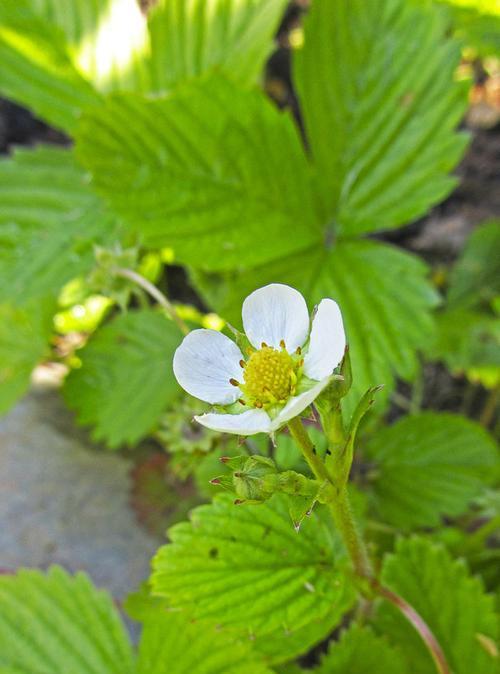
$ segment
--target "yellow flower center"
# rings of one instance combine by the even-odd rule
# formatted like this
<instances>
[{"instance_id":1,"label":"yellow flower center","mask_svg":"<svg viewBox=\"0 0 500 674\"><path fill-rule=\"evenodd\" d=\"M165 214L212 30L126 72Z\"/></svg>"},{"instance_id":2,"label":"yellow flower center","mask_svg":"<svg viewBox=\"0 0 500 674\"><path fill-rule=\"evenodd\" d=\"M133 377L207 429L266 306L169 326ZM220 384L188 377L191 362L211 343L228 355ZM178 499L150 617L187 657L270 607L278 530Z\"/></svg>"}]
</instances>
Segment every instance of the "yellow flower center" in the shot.
<instances>
[{"instance_id":1,"label":"yellow flower center","mask_svg":"<svg viewBox=\"0 0 500 674\"><path fill-rule=\"evenodd\" d=\"M247 362L242 362L244 383L239 384L244 396L245 403L256 407L266 407L273 404L286 402L290 396L294 394L297 382L298 371L302 363L302 359L290 355L286 350L283 343L281 350L275 349L264 344L261 349L252 352Z\"/></svg>"}]
</instances>

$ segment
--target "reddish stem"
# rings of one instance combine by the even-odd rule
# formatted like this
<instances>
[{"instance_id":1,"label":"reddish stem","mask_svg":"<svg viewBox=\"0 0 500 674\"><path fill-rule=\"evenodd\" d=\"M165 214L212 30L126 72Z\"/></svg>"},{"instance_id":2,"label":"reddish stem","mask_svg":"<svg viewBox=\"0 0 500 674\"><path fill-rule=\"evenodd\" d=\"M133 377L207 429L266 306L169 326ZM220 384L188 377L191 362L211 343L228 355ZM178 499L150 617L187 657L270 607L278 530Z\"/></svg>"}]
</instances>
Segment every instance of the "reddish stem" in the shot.
<instances>
[{"instance_id":1,"label":"reddish stem","mask_svg":"<svg viewBox=\"0 0 500 674\"><path fill-rule=\"evenodd\" d=\"M401 597L388 588L375 581L372 585L379 595L385 598L397 608L406 618L418 633L429 652L435 664L437 671L441 674L452 674L444 653L439 643L428 625L412 606Z\"/></svg>"}]
</instances>

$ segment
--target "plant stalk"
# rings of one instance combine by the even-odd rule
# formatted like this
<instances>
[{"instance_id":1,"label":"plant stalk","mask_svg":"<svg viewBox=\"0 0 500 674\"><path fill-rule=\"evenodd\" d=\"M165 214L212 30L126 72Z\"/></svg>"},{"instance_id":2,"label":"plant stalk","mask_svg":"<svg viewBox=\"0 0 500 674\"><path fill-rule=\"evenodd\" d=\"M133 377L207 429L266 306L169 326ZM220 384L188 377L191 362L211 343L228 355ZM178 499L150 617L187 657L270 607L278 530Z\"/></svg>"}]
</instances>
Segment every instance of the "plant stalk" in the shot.
<instances>
[{"instance_id":1,"label":"plant stalk","mask_svg":"<svg viewBox=\"0 0 500 674\"><path fill-rule=\"evenodd\" d=\"M304 457L316 479L321 482L327 481L331 482L330 478L326 469L325 465L321 459L317 454L316 450L312 442L299 417L296 417L288 422L288 426L290 433L299 447L302 451Z\"/></svg>"},{"instance_id":2,"label":"plant stalk","mask_svg":"<svg viewBox=\"0 0 500 674\"><path fill-rule=\"evenodd\" d=\"M153 284L140 274L132 270L124 268L118 268L113 271L116 275L130 280L134 282L144 290L160 304L165 309L167 313L177 325L185 336L189 333L189 328L183 320L178 314L174 306L162 292Z\"/></svg>"},{"instance_id":3,"label":"plant stalk","mask_svg":"<svg viewBox=\"0 0 500 674\"><path fill-rule=\"evenodd\" d=\"M381 597L393 604L404 616L418 633L429 652L435 665L438 674L452 674L443 651L438 641L425 621L412 606L401 597L381 584L376 577L364 541L360 535L352 512L346 487L339 489L335 484L321 459L317 454L313 444L299 417L295 417L288 424L289 431L301 450L311 470L318 481L328 481L335 488L336 498L328 503L329 510L335 524L341 535L352 562L356 575L367 581L372 589Z\"/></svg>"},{"instance_id":4,"label":"plant stalk","mask_svg":"<svg viewBox=\"0 0 500 674\"><path fill-rule=\"evenodd\" d=\"M435 665L436 669L439 674L452 674L444 653L438 641L427 624L414 608L400 596L388 588L376 581L371 585L377 593L395 606L399 610L418 633L432 658Z\"/></svg>"}]
</instances>

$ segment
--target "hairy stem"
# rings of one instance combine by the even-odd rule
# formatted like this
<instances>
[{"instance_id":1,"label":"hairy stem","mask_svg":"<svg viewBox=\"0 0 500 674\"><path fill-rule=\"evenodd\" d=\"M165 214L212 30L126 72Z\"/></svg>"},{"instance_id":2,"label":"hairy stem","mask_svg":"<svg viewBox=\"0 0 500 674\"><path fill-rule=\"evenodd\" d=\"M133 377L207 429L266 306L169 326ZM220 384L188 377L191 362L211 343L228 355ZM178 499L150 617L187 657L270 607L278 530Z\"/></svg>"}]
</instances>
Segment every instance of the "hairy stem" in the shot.
<instances>
[{"instance_id":1,"label":"hairy stem","mask_svg":"<svg viewBox=\"0 0 500 674\"><path fill-rule=\"evenodd\" d=\"M342 537L356 573L359 577L367 581L372 589L381 597L393 604L405 617L409 621L421 638L429 652L435 664L438 674L451 674L451 670L448 665L443 651L438 641L427 624L414 608L401 597L381 584L375 576L365 543L360 535L352 512L346 487L338 489L328 472L321 458L317 455L313 444L299 417L288 422L288 427L292 436L302 452L310 468L318 481L328 481L334 487L336 496L327 504L334 522Z\"/></svg>"},{"instance_id":2,"label":"hairy stem","mask_svg":"<svg viewBox=\"0 0 500 674\"><path fill-rule=\"evenodd\" d=\"M359 533L357 525L353 516L347 490L345 486L337 495L336 499L328 504L329 509L336 526L341 535L350 557L356 574L362 578L369 579L374 578L371 562L364 542Z\"/></svg>"},{"instance_id":3,"label":"hairy stem","mask_svg":"<svg viewBox=\"0 0 500 674\"><path fill-rule=\"evenodd\" d=\"M153 284L140 274L132 270L123 268L117 268L114 272L116 275L130 280L134 282L144 290L160 304L185 335L189 334L189 328L178 314L174 306L162 292Z\"/></svg>"},{"instance_id":4,"label":"hairy stem","mask_svg":"<svg viewBox=\"0 0 500 674\"><path fill-rule=\"evenodd\" d=\"M290 433L302 451L303 455L315 477L321 482L326 480L330 481L329 475L323 462L318 455L314 446L299 417L296 417L287 423Z\"/></svg>"}]
</instances>

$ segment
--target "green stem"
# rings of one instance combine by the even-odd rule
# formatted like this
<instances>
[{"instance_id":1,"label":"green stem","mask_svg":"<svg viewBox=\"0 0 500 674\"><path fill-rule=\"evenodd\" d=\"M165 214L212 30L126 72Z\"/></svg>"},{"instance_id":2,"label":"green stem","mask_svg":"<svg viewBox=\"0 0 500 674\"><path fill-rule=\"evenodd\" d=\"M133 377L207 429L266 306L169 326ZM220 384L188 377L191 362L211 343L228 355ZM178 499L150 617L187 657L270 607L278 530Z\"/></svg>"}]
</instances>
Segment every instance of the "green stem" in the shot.
<instances>
[{"instance_id":1,"label":"green stem","mask_svg":"<svg viewBox=\"0 0 500 674\"><path fill-rule=\"evenodd\" d=\"M162 292L153 284L140 274L132 270L123 268L118 268L114 270L115 275L124 278L126 278L134 282L144 290L160 304L165 309L167 313L178 326L185 336L189 333L189 328L178 314L174 306Z\"/></svg>"},{"instance_id":2,"label":"green stem","mask_svg":"<svg viewBox=\"0 0 500 674\"><path fill-rule=\"evenodd\" d=\"M479 419L480 424L487 428L493 420L498 403L500 391L500 387L496 385L489 393Z\"/></svg>"},{"instance_id":3,"label":"green stem","mask_svg":"<svg viewBox=\"0 0 500 674\"><path fill-rule=\"evenodd\" d=\"M412 625L421 638L433 660L438 674L451 674L445 655L438 641L427 624L414 608L401 597L380 583L374 573L365 544L359 533L356 523L353 516L346 487L339 489L330 476L322 460L317 456L315 448L302 424L299 416L287 424L292 436L300 448L310 468L317 480L323 481L327 480L334 488L335 497L327 504L334 522L342 537L356 573L361 578L367 580L371 588L379 595L394 605Z\"/></svg>"},{"instance_id":4,"label":"green stem","mask_svg":"<svg viewBox=\"0 0 500 674\"><path fill-rule=\"evenodd\" d=\"M333 482L322 460L317 454L314 446L299 417L297 417L289 422L288 426L291 434L301 449L306 460L316 478L320 481L327 481L334 487L336 496L328 505L331 514L336 525L342 536L356 572L362 578L373 578L373 573L365 544L360 536L352 514L346 487L339 490Z\"/></svg>"},{"instance_id":5,"label":"green stem","mask_svg":"<svg viewBox=\"0 0 500 674\"><path fill-rule=\"evenodd\" d=\"M468 552L478 551L485 544L485 540L499 529L500 525L500 515L496 515L491 519L478 528L475 532L470 535L466 541L465 547Z\"/></svg>"},{"instance_id":6,"label":"green stem","mask_svg":"<svg viewBox=\"0 0 500 674\"><path fill-rule=\"evenodd\" d=\"M301 450L312 472L318 481L322 482L326 480L331 481L325 466L322 460L317 454L316 450L299 417L296 417L287 423L290 433Z\"/></svg>"},{"instance_id":7,"label":"green stem","mask_svg":"<svg viewBox=\"0 0 500 674\"><path fill-rule=\"evenodd\" d=\"M341 491L337 491L336 498L328 504L329 509L336 526L342 536L343 540L353 564L356 574L362 578L373 580L374 576L372 566L365 544L359 533L359 531L353 516L346 486Z\"/></svg>"}]
</instances>

